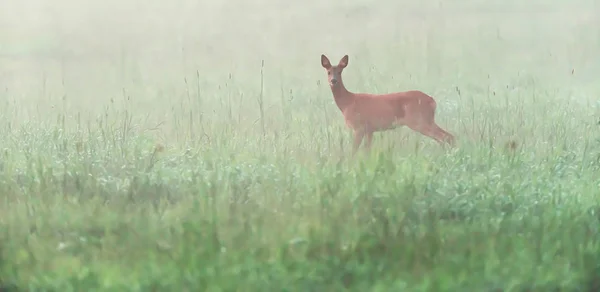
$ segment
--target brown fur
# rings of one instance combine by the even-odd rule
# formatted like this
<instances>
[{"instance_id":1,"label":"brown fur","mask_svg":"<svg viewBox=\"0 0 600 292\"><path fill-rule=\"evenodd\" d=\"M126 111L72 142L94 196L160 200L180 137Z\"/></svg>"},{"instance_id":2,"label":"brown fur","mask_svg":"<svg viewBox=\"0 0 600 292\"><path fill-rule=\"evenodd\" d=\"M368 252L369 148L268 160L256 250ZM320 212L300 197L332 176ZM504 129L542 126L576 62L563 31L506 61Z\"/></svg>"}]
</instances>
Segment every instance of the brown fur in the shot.
<instances>
[{"instance_id":1,"label":"brown fur","mask_svg":"<svg viewBox=\"0 0 600 292\"><path fill-rule=\"evenodd\" d=\"M384 94L352 93L345 88L341 75L343 70L348 64L348 55L344 56L337 66L332 66L329 60L325 55L321 55L322 66L327 70L328 79L336 104L343 114L347 126L354 130L354 141L353 154L357 151L365 136L367 150L371 147L373 132L390 130L401 126L405 126L432 138L440 143L446 143L454 146L454 136L444 130L435 123L436 101L430 96L420 91L409 91Z\"/></svg>"}]
</instances>

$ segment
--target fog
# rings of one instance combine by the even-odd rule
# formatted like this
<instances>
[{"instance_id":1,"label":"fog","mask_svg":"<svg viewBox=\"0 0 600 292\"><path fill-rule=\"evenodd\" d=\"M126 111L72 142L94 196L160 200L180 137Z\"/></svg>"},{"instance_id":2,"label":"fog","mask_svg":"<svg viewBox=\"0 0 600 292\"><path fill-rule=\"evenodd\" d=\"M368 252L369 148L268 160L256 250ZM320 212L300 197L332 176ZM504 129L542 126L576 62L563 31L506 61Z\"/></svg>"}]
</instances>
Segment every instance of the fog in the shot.
<instances>
[{"instance_id":1,"label":"fog","mask_svg":"<svg viewBox=\"0 0 600 292\"><path fill-rule=\"evenodd\" d=\"M204 100L219 100L218 88L232 78L236 80L236 90L249 96L259 91L261 61L265 62L265 87L267 99L278 100L280 92L293 88L301 98L304 87L315 91L315 84L324 78L318 59L322 52L335 59L349 53L354 73L347 73L355 90L367 90L366 82L377 83L376 90L408 89L420 86L428 90L449 90L455 86L484 87L482 83L516 85L528 76L539 82L575 86L587 95L593 95L599 70L600 26L598 5L593 1L404 1L370 2L365 0L292 2L267 0L194 1L190 0L152 1L0 0L0 85L4 102L12 105L13 118L20 121L40 118L45 110L55 106L66 112L98 112L111 101L131 98L130 107L136 109L138 114L155 116L156 120L192 87L205 91Z\"/></svg>"}]
</instances>

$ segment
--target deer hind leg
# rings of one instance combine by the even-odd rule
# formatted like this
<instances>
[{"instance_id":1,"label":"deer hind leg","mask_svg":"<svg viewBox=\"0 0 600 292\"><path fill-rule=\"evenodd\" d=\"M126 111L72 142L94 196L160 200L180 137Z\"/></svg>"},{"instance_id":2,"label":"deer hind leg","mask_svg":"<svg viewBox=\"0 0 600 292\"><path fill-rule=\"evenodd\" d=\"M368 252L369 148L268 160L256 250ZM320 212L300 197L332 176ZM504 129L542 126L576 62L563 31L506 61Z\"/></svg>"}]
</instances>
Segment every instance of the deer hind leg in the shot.
<instances>
[{"instance_id":1,"label":"deer hind leg","mask_svg":"<svg viewBox=\"0 0 600 292\"><path fill-rule=\"evenodd\" d=\"M407 124L407 126L416 131L422 134L432 138L442 145L447 144L454 146L454 136L444 130L436 124L435 119L435 108L421 108L414 111L415 113L420 112L420 115L413 118L411 123Z\"/></svg>"},{"instance_id":2,"label":"deer hind leg","mask_svg":"<svg viewBox=\"0 0 600 292\"><path fill-rule=\"evenodd\" d=\"M414 118L408 123L406 125L413 130L420 133L433 139L442 145L447 144L453 145L454 137L450 134L444 130L439 127L435 122L433 118L433 113L429 113L424 116Z\"/></svg>"},{"instance_id":3,"label":"deer hind leg","mask_svg":"<svg viewBox=\"0 0 600 292\"><path fill-rule=\"evenodd\" d=\"M446 131L440 127L435 123L434 122L433 127L434 131L438 134L435 134L443 140L443 141L451 146L454 146L455 144L455 140L454 136Z\"/></svg>"},{"instance_id":4,"label":"deer hind leg","mask_svg":"<svg viewBox=\"0 0 600 292\"><path fill-rule=\"evenodd\" d=\"M442 137L439 132L437 132L435 128L430 125L421 123L411 123L406 125L413 130L431 138L437 141L439 143L444 145L445 141Z\"/></svg>"}]
</instances>

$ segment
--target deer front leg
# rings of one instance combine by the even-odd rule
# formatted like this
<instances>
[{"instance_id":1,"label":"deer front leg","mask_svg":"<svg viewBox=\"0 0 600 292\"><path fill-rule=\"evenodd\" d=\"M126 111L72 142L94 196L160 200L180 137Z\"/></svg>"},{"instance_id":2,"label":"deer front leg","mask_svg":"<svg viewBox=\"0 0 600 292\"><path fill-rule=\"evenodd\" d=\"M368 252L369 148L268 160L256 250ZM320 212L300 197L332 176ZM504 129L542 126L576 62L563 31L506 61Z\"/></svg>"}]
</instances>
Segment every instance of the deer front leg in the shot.
<instances>
[{"instance_id":1,"label":"deer front leg","mask_svg":"<svg viewBox=\"0 0 600 292\"><path fill-rule=\"evenodd\" d=\"M364 134L366 135L366 139L365 146L366 150L370 150L371 148L373 136L373 132L372 131L368 131Z\"/></svg>"},{"instance_id":2,"label":"deer front leg","mask_svg":"<svg viewBox=\"0 0 600 292\"><path fill-rule=\"evenodd\" d=\"M356 130L355 129L354 134L353 153L352 151L353 156L354 156L358 150L363 139L365 134L364 130L360 129L361 130Z\"/></svg>"}]
</instances>

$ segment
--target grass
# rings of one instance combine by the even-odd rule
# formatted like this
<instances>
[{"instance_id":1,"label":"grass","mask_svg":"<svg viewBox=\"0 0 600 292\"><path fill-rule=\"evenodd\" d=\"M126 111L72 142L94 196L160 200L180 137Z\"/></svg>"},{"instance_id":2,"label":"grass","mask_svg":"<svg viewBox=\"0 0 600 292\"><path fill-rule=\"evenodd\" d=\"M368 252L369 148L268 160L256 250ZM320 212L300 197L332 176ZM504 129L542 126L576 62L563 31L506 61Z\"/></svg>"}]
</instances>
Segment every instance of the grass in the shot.
<instances>
[{"instance_id":1,"label":"grass","mask_svg":"<svg viewBox=\"0 0 600 292\"><path fill-rule=\"evenodd\" d=\"M431 1L423 5L404 3L399 20L393 12L399 4L387 2L375 7L351 0L348 7L334 2L308 2L293 13L268 1L274 7L238 7L210 3L211 14L182 4L161 7L164 19L149 18L157 7L142 8L135 16L114 8L111 19L98 16L102 13L81 10L115 28L122 20L138 21L111 34L93 25L92 19L82 26L71 13L58 10L62 27L71 27L76 32L64 38L70 42L44 45L38 44L61 38L61 29L53 30L46 24L19 26L16 20L1 25L19 27L20 38L1 35L10 56L0 58L0 283L14 291L596 291L600 289L600 127L597 94L600 88L593 77L600 69L589 58L597 57L590 2L580 1L578 6L558 1L544 4L458 2L441 8ZM372 152L350 158L351 138L325 84L325 71L319 66L321 52L335 59L350 53L350 63L344 74L346 86L359 93L421 89L438 100L438 123L458 138L458 148L448 149L405 128L376 135ZM27 55L36 50L66 51L55 59ZM34 46L16 59L14 49ZM148 38L127 40L131 30ZM142 33L144 26L156 22L156 30ZM107 50L94 55L90 47ZM542 12L529 14L539 4Z\"/></svg>"}]
</instances>

